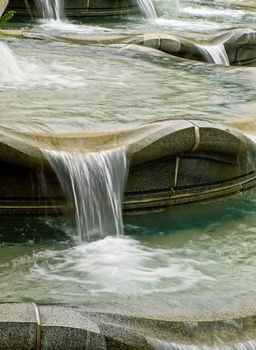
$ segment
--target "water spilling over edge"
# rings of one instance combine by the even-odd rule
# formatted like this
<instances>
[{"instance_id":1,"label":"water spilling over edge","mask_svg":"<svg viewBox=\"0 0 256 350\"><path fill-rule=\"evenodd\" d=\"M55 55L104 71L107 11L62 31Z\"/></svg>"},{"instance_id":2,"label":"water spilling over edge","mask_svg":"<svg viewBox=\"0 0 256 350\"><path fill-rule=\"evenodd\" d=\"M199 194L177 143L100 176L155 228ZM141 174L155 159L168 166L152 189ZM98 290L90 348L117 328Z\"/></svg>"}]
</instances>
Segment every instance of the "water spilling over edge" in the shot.
<instances>
[{"instance_id":1,"label":"water spilling over edge","mask_svg":"<svg viewBox=\"0 0 256 350\"><path fill-rule=\"evenodd\" d=\"M224 44L220 44L216 45L197 45L197 46L199 50L205 58L207 62L212 62L216 64L228 66L230 66L230 64L228 56L225 49Z\"/></svg>"},{"instance_id":2,"label":"water spilling over edge","mask_svg":"<svg viewBox=\"0 0 256 350\"><path fill-rule=\"evenodd\" d=\"M46 156L53 169L56 173L62 187L64 194L69 202L73 203L75 210L75 216L77 233L77 237L80 242L110 235L118 235L123 234L122 207L122 201L126 177L128 168L125 147L106 151L85 154L53 151L44 150L43 152Z\"/></svg>"},{"instance_id":3,"label":"water spilling over edge","mask_svg":"<svg viewBox=\"0 0 256 350\"><path fill-rule=\"evenodd\" d=\"M35 0L36 7L38 12L39 16L45 19L53 19L59 21L64 18L64 0Z\"/></svg>"},{"instance_id":4,"label":"water spilling over edge","mask_svg":"<svg viewBox=\"0 0 256 350\"><path fill-rule=\"evenodd\" d=\"M154 0L137 0L138 5L141 11L147 18L151 18L156 19L158 17L157 14L155 6Z\"/></svg>"},{"instance_id":5,"label":"water spilling over edge","mask_svg":"<svg viewBox=\"0 0 256 350\"><path fill-rule=\"evenodd\" d=\"M6 44L2 42L0 42L0 79L1 83L10 82L19 82L23 81L24 77L24 73L23 72L18 64L16 59L12 52Z\"/></svg>"}]
</instances>

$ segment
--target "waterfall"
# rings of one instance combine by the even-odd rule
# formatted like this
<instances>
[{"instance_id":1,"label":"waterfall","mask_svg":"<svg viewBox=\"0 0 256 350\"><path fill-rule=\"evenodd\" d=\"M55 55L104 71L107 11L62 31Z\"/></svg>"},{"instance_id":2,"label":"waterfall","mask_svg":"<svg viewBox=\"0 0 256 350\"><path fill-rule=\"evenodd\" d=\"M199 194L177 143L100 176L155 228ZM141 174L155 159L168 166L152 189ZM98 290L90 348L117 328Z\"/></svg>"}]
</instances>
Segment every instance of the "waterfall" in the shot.
<instances>
[{"instance_id":1,"label":"waterfall","mask_svg":"<svg viewBox=\"0 0 256 350\"><path fill-rule=\"evenodd\" d=\"M36 7L38 12L39 16L45 19L52 19L60 21L64 18L64 0L35 0Z\"/></svg>"},{"instance_id":2,"label":"waterfall","mask_svg":"<svg viewBox=\"0 0 256 350\"><path fill-rule=\"evenodd\" d=\"M77 237L80 242L98 237L103 237L109 235L118 235L123 233L122 210L122 200L127 172L126 148L120 148L107 151L84 154L52 151L43 151L52 167L56 173L62 187L64 193L68 200L74 204L77 233Z\"/></svg>"},{"instance_id":3,"label":"waterfall","mask_svg":"<svg viewBox=\"0 0 256 350\"><path fill-rule=\"evenodd\" d=\"M142 13L148 18L157 18L157 14L155 6L154 0L137 0L138 5Z\"/></svg>"},{"instance_id":4,"label":"waterfall","mask_svg":"<svg viewBox=\"0 0 256 350\"><path fill-rule=\"evenodd\" d=\"M197 46L199 50L208 62L213 62L216 64L229 66L230 65L228 56L227 55L224 45L225 44L219 44L217 45L197 45Z\"/></svg>"},{"instance_id":5,"label":"waterfall","mask_svg":"<svg viewBox=\"0 0 256 350\"><path fill-rule=\"evenodd\" d=\"M21 82L24 78L24 74L17 62L15 57L12 52L7 45L1 42L0 43L0 83L13 82Z\"/></svg>"}]
</instances>

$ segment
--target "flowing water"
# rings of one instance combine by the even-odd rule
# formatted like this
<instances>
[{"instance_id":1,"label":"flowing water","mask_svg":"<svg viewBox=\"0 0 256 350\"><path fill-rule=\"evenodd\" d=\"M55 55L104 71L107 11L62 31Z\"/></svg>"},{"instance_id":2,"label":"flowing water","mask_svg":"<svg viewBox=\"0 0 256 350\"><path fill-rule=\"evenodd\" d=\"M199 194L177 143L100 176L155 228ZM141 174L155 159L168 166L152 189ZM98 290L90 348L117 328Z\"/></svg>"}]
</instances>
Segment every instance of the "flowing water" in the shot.
<instances>
[{"instance_id":1,"label":"flowing water","mask_svg":"<svg viewBox=\"0 0 256 350\"><path fill-rule=\"evenodd\" d=\"M22 82L24 79L24 74L22 70L14 56L12 52L7 45L1 42L0 43L0 78L1 84L9 84L15 82Z\"/></svg>"},{"instance_id":2,"label":"flowing water","mask_svg":"<svg viewBox=\"0 0 256 350\"><path fill-rule=\"evenodd\" d=\"M41 17L48 20L51 19L55 20L60 21L64 18L64 0L35 0L36 7L39 15L39 17Z\"/></svg>"},{"instance_id":3,"label":"flowing water","mask_svg":"<svg viewBox=\"0 0 256 350\"><path fill-rule=\"evenodd\" d=\"M118 237L122 230L119 204L126 168L124 150L113 150L106 154L89 155L58 153L48 155L57 173L62 169L68 183L72 182L76 191L70 195L75 203L77 217L76 224L68 219L1 219L0 291L2 301L83 302L92 298L123 303L143 302L150 306L160 304L168 311L187 315L190 311L196 314L232 311L241 313L255 309L256 194L255 189L238 197L205 204L198 204L147 215L124 217L124 233ZM67 132L124 129L165 119L194 118L219 121L256 135L255 110L255 91L256 71L254 67L226 67L223 47L206 47L211 56L222 60L219 65L176 60L156 52L126 47L97 45L84 45L61 42L11 39L0 41L0 123L24 131ZM120 19L83 20L66 23L29 23L37 33L82 36L86 34L127 34L152 32L184 35L211 34L221 29L241 27L256 28L256 9L252 5L246 6L244 1L181 1L180 11L174 11L170 1L156 0L158 18L142 18L138 16ZM87 197L89 189L98 189L96 171L100 172L102 163L112 173L110 182L105 181L104 186L114 186L115 190L104 202L99 204L95 221L78 219L87 215L82 207L97 206L97 192ZM99 223L106 204L111 212L111 222ZM77 244L77 239L83 241L95 231L102 238ZM91 178L87 174L93 174L93 183L89 182ZM75 174L83 175L82 182ZM117 206L112 206L112 195ZM28 25L20 22L19 27Z\"/></svg>"},{"instance_id":4,"label":"flowing water","mask_svg":"<svg viewBox=\"0 0 256 350\"><path fill-rule=\"evenodd\" d=\"M224 45L225 44L220 44L216 45L198 45L199 50L201 51L207 62L214 62L212 63L228 66L230 65L228 56L227 55Z\"/></svg>"},{"instance_id":5,"label":"flowing water","mask_svg":"<svg viewBox=\"0 0 256 350\"><path fill-rule=\"evenodd\" d=\"M139 8L140 8L142 13L148 18L151 18L155 19L157 18L157 14L155 6L154 0L137 0Z\"/></svg>"},{"instance_id":6,"label":"flowing water","mask_svg":"<svg viewBox=\"0 0 256 350\"><path fill-rule=\"evenodd\" d=\"M56 173L58 177L64 192L69 202L72 201L75 208L76 230L75 231L79 242L89 241L96 238L102 238L108 235L113 235L118 236L123 234L122 207L122 203L124 188L127 172L126 150L123 148L102 152L85 154L50 151L43 151Z\"/></svg>"}]
</instances>

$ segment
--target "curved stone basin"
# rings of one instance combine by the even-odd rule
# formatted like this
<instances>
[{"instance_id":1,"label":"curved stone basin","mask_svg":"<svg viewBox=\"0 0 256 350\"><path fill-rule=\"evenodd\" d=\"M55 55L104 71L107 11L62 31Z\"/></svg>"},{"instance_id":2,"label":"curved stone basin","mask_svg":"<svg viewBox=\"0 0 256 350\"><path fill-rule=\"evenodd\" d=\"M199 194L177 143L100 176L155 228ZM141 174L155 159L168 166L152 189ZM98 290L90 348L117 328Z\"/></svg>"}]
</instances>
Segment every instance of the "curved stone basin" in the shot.
<instances>
[{"instance_id":1,"label":"curved stone basin","mask_svg":"<svg viewBox=\"0 0 256 350\"><path fill-rule=\"evenodd\" d=\"M119 304L96 303L92 302L82 305L57 304L53 305L38 305L34 303L26 304L0 304L0 327L3 335L0 339L0 347L6 349L61 349L114 350L121 349L134 350L151 349L196 348L196 343L201 345L197 348L216 349L231 349L242 348L253 349L255 342L255 314L245 315L238 315L234 317L230 315L220 318L198 318L181 320L174 316L165 314L160 317L158 315L134 306L127 307Z\"/></svg>"},{"instance_id":2,"label":"curved stone basin","mask_svg":"<svg viewBox=\"0 0 256 350\"><path fill-rule=\"evenodd\" d=\"M254 29L241 29L233 29L219 32L212 35L201 35L201 34L182 36L167 35L167 34L150 33L135 37L128 42L132 44L137 44L156 49L172 55L187 59L199 61L206 61L205 57L199 47L208 46L216 46L223 45L228 57L230 65L255 66L256 64L256 33Z\"/></svg>"},{"instance_id":3,"label":"curved stone basin","mask_svg":"<svg viewBox=\"0 0 256 350\"><path fill-rule=\"evenodd\" d=\"M96 44L120 44L122 49L128 49L140 46L156 50L183 60L191 60L201 62L214 62L208 60L202 52L202 47L218 47L222 46L227 55L228 60L230 65L239 66L256 66L256 31L253 29L240 28L242 29L233 29L222 31L212 34L187 34L186 36L172 35L161 33L147 33L139 35L115 35L111 34L103 35L86 35L88 36L71 35L65 36L65 34L60 35L54 34L49 35L44 33L29 31L24 31L22 35L26 38L53 40L62 41L77 44L83 44L87 45Z\"/></svg>"},{"instance_id":4,"label":"curved stone basin","mask_svg":"<svg viewBox=\"0 0 256 350\"><path fill-rule=\"evenodd\" d=\"M125 145L127 149L130 166L129 174L126 186L123 206L125 211L138 210L146 210L210 199L232 194L255 186L256 182L255 163L254 156L256 147L253 141L237 131L219 124L203 121L195 121L175 120L151 124L134 129L116 132L102 133L50 134L42 133L16 132L8 128L2 127L0 134L0 151L1 173L0 214L58 214L62 212L65 206L64 197L59 184L41 150L59 150L71 152L86 153L111 149ZM42 186L42 170L45 174L45 186Z\"/></svg>"},{"instance_id":5,"label":"curved stone basin","mask_svg":"<svg viewBox=\"0 0 256 350\"><path fill-rule=\"evenodd\" d=\"M136 0L92 0L88 1L76 0L65 0L65 6L64 11L65 17L92 17L113 16L134 14L134 13L138 12L138 8ZM24 1L26 0L10 0L8 8L15 11L15 17L36 17L40 16L36 8L34 0Z\"/></svg>"}]
</instances>

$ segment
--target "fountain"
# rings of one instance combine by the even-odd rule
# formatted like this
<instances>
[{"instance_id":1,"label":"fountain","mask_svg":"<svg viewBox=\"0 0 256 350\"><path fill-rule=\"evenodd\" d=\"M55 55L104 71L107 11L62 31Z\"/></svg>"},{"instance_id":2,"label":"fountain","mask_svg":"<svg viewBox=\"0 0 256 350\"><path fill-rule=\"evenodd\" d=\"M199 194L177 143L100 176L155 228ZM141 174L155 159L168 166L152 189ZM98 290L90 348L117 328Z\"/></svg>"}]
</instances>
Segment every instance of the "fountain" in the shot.
<instances>
[{"instance_id":1,"label":"fountain","mask_svg":"<svg viewBox=\"0 0 256 350\"><path fill-rule=\"evenodd\" d=\"M228 66L230 65L229 60L229 59L225 50L225 48L223 44L218 44L220 45L208 45L202 46L204 45L198 45L198 47L201 52L208 62L212 62L216 64Z\"/></svg>"},{"instance_id":2,"label":"fountain","mask_svg":"<svg viewBox=\"0 0 256 350\"><path fill-rule=\"evenodd\" d=\"M108 235L119 235L123 234L122 212L122 199L127 169L125 148L121 148L116 150L94 153L83 154L51 151L43 151L57 175L62 187L63 191L67 197L69 203L73 202L75 207L76 229L79 242L89 241L93 238L102 238Z\"/></svg>"},{"instance_id":3,"label":"fountain","mask_svg":"<svg viewBox=\"0 0 256 350\"><path fill-rule=\"evenodd\" d=\"M143 14L148 18L156 19L157 17L157 13L155 7L154 1L152 0L138 0L138 4Z\"/></svg>"},{"instance_id":4,"label":"fountain","mask_svg":"<svg viewBox=\"0 0 256 350\"><path fill-rule=\"evenodd\" d=\"M12 52L8 47L7 45L1 42L0 43L0 79L2 83L5 82L5 83L12 82L22 82L24 79L24 74Z\"/></svg>"},{"instance_id":5,"label":"fountain","mask_svg":"<svg viewBox=\"0 0 256 350\"><path fill-rule=\"evenodd\" d=\"M97 0L93 0L81 2L80 0L65 0L65 3L63 7L62 0L49 0L45 1L41 0L10 0L9 3L8 8L14 10L16 18L23 17L38 17L59 19L63 17L63 13L66 18L85 17L99 17L116 16L133 14L138 12L137 0L109 0L106 6L106 2Z\"/></svg>"},{"instance_id":6,"label":"fountain","mask_svg":"<svg viewBox=\"0 0 256 350\"><path fill-rule=\"evenodd\" d=\"M233 65L256 66L256 30L243 28L241 29L232 29L221 32L214 35L202 35L198 34L195 36L191 35L185 36L165 34L151 33L123 38L119 39L120 42L126 45L128 49L134 44L158 50L178 59L182 61L191 60L202 62L209 62L226 66Z\"/></svg>"},{"instance_id":7,"label":"fountain","mask_svg":"<svg viewBox=\"0 0 256 350\"><path fill-rule=\"evenodd\" d=\"M107 206L103 211L107 213L106 223L109 217L113 217L114 226L106 231L121 234L120 209L118 203L121 196L122 184L125 178L125 164L124 151L90 154L91 152L108 150L117 147L126 146L130 169L126 185L123 206L127 212L159 208L220 197L255 186L255 168L254 161L255 143L236 131L217 124L201 121L176 120L148 125L135 130L96 134L80 134L79 138L74 134L52 134L18 133L11 130L2 128L0 143L0 161L5 165L1 180L5 184L0 191L0 214L12 213L48 214L62 214L66 211L65 194L75 203L76 217L80 239L85 226L89 225L85 231L89 234L94 230L101 232L99 216L94 217L95 221L91 226L88 218L80 219L85 214L84 206L88 206L86 193L90 193L94 199L89 201L92 210L88 213L92 216L96 207L99 215L103 215L99 205L99 198L104 194L94 192L102 187L102 192L115 194L111 188L114 184L117 192L115 201L107 196L104 202ZM41 178L37 174L41 174L42 160L45 167L45 182L49 191L42 191L40 184ZM86 175L91 173L95 175L96 170L101 186ZM58 179L52 174L44 154L57 173ZM112 155L115 166L111 171L110 166ZM15 198L15 205L7 198ZM116 181L118 173L120 182ZM58 154L59 150L66 152ZM102 169L108 169L106 174ZM75 154L68 154L66 150ZM81 151L86 155L79 155ZM84 193L84 200L80 197ZM47 150L42 153L40 149ZM103 150L99 145L104 145ZM67 190L67 186L73 190Z\"/></svg>"},{"instance_id":8,"label":"fountain","mask_svg":"<svg viewBox=\"0 0 256 350\"><path fill-rule=\"evenodd\" d=\"M52 19L59 20L63 19L64 15L64 0L35 0L36 7L39 17L46 19Z\"/></svg>"},{"instance_id":9,"label":"fountain","mask_svg":"<svg viewBox=\"0 0 256 350\"><path fill-rule=\"evenodd\" d=\"M255 349L256 330L255 323L255 217L256 155L255 99L256 31L250 28L256 18L254 11L240 13L240 7L230 20L221 18L217 2L186 1L193 7L193 17L186 13L153 21L146 21L140 18L115 19L73 24L72 31L51 34L36 22L24 22L34 27L24 29L22 35L26 40L11 38L0 44L1 113L0 138L0 224L1 247L0 272L0 323L1 327L0 348L19 349L158 350L164 349L187 350L193 349L220 350ZM138 6L132 1L111 2L77 2L67 2L63 11L56 5L41 12L43 17L60 20L64 17L132 13ZM27 14L21 0L11 3L21 6L17 16ZM32 15L36 10L34 3L28 1ZM197 18L203 11L204 21ZM251 118L246 107L251 106ZM242 132L245 124L247 133Z\"/></svg>"}]
</instances>

